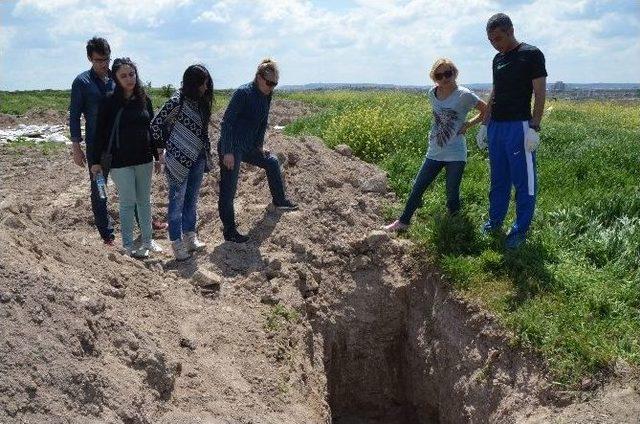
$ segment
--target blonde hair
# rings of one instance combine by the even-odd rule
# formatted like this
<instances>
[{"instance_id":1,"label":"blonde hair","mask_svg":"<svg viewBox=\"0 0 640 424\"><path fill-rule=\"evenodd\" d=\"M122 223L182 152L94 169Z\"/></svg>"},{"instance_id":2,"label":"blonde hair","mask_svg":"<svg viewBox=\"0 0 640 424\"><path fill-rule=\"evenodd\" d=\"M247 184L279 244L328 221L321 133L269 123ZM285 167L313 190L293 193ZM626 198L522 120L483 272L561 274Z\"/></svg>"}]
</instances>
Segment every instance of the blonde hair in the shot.
<instances>
[{"instance_id":1,"label":"blonde hair","mask_svg":"<svg viewBox=\"0 0 640 424\"><path fill-rule=\"evenodd\" d=\"M458 69L454 63L450 59L446 58L438 58L433 64L430 71L429 75L431 79L435 82L436 80L434 76L436 70L439 66L444 65L448 65L451 69L453 72L454 79L457 78L457 77L459 73Z\"/></svg>"},{"instance_id":2,"label":"blonde hair","mask_svg":"<svg viewBox=\"0 0 640 424\"><path fill-rule=\"evenodd\" d=\"M276 61L271 58L264 58L259 64L257 68L255 76L261 75L267 79L277 82L279 79L279 69Z\"/></svg>"}]
</instances>

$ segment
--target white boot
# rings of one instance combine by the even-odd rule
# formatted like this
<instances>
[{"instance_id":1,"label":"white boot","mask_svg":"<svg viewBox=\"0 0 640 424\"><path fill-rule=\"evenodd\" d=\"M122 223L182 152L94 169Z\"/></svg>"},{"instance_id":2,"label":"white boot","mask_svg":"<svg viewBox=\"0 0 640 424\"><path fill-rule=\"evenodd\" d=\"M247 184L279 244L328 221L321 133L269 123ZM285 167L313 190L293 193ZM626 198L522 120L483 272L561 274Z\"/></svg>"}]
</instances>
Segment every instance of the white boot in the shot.
<instances>
[{"instance_id":1,"label":"white boot","mask_svg":"<svg viewBox=\"0 0 640 424\"><path fill-rule=\"evenodd\" d=\"M182 240L171 241L172 248L174 255L175 259L178 261L183 261L190 258L191 256L186 247L186 245Z\"/></svg>"},{"instance_id":2,"label":"white boot","mask_svg":"<svg viewBox=\"0 0 640 424\"><path fill-rule=\"evenodd\" d=\"M200 241L197 236L197 232L184 232L184 243L186 246L186 248L189 252L194 251L200 251L206 249L206 244Z\"/></svg>"}]
</instances>

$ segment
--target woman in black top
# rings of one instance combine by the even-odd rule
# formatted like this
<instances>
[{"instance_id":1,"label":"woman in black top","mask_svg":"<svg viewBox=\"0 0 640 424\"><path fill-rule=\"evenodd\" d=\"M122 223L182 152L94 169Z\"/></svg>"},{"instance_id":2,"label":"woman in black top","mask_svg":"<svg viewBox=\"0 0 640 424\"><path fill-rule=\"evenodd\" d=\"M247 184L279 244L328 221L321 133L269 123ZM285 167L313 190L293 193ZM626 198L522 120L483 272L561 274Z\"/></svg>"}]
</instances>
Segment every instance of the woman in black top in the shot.
<instances>
[{"instance_id":1,"label":"woman in black top","mask_svg":"<svg viewBox=\"0 0 640 424\"><path fill-rule=\"evenodd\" d=\"M152 231L150 195L153 159L158 159L158 152L151 139L149 132L149 126L153 116L152 105L141 84L135 64L128 58L118 58L113 62L112 70L116 83L114 94L104 100L99 109L95 145L91 159L91 170L94 175L109 172L117 187L119 197L122 243L126 254L138 257L147 257L150 251L159 251L159 246L152 241ZM138 250L133 250L133 231L136 209L142 237L142 245ZM100 163L101 155L108 150L112 153L111 169L104 172ZM159 163L156 161L156 171L159 171Z\"/></svg>"}]
</instances>

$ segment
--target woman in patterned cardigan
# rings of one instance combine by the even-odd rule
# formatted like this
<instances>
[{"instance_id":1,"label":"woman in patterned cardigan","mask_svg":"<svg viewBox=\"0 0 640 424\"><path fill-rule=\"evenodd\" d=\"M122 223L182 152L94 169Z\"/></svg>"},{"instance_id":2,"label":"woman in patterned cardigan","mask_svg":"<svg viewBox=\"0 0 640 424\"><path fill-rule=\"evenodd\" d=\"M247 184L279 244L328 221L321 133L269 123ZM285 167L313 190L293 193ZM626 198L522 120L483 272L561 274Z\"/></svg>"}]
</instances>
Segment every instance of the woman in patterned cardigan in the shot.
<instances>
[{"instance_id":1,"label":"woman in patterned cardigan","mask_svg":"<svg viewBox=\"0 0 640 424\"><path fill-rule=\"evenodd\" d=\"M165 167L169 189L168 221L169 227L169 237L176 260L184 260L190 258L190 252L204 249L206 245L198 240L196 232L197 203L204 172L208 171L208 158L210 154L210 144L208 132L208 125L211 114L213 101L213 86L212 79L207 69L202 65L192 65L187 68L183 75L182 86L163 106L151 123L151 132L154 142L166 150L160 157L160 161Z\"/></svg>"}]
</instances>

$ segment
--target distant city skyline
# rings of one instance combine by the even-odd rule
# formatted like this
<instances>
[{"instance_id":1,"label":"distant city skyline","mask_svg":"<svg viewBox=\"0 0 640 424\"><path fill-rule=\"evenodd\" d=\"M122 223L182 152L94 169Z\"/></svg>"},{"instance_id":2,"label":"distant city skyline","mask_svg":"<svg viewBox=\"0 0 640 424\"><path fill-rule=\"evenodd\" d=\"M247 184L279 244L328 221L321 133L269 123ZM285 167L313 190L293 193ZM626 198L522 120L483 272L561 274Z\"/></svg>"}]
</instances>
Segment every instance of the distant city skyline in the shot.
<instances>
[{"instance_id":1,"label":"distant city skyline","mask_svg":"<svg viewBox=\"0 0 640 424\"><path fill-rule=\"evenodd\" d=\"M106 37L112 46L112 57L128 56L138 63L142 80L157 86L169 84L178 85L185 67L194 62L204 63L212 72L216 88L233 88L252 79L257 64L261 58L271 56L281 64L281 85L302 85L310 83L362 83L429 86L428 69L436 58L443 56L452 58L460 69L459 83L491 83L491 61L495 53L486 38L485 25L488 17L500 11L511 15L518 40L538 46L546 55L549 84L560 80L566 83L637 83L640 79L640 2L634 0L612 1L595 0L561 1L542 0L528 1L453 0L441 1L416 0L410 1L375 0L329 1L282 0L275 2L260 0L251 1L147 0L97 0L89 3L79 0L12 0L0 2L0 90L68 89L75 75L91 66L85 56L85 41L95 35Z\"/></svg>"}]
</instances>

